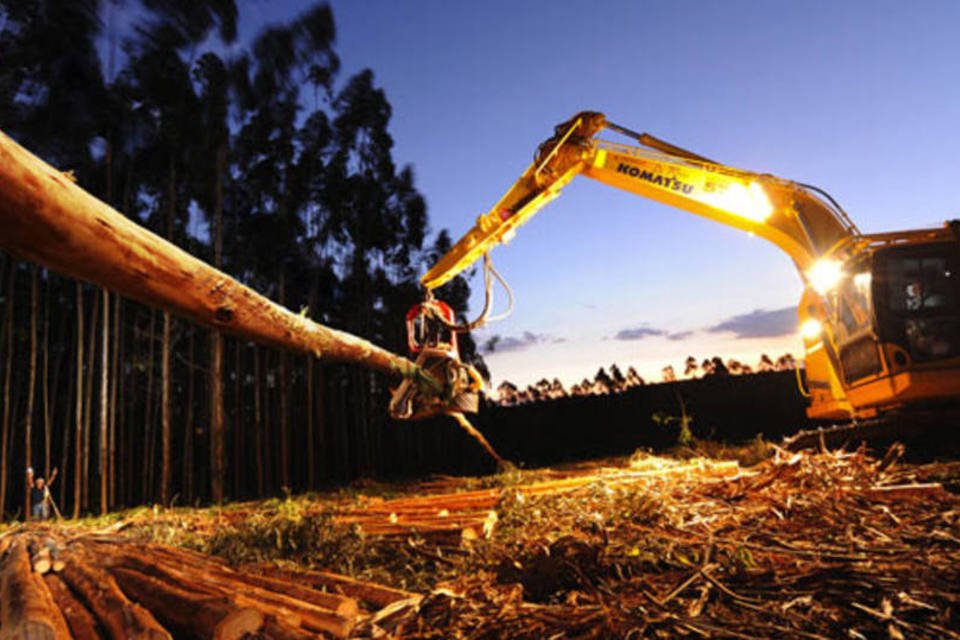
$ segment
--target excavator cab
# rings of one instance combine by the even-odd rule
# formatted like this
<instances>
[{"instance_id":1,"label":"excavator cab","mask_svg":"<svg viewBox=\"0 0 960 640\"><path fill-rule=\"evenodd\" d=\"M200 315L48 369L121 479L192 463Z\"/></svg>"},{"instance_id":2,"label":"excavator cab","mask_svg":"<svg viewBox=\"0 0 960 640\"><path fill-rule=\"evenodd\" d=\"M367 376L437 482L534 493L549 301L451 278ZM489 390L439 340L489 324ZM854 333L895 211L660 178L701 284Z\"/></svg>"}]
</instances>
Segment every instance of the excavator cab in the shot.
<instances>
[{"instance_id":1,"label":"excavator cab","mask_svg":"<svg viewBox=\"0 0 960 640\"><path fill-rule=\"evenodd\" d=\"M865 236L868 248L855 254L844 266L839 283L825 294L827 331L806 336L806 374L813 402L807 413L815 419L841 419L848 415L867 418L911 408L919 409L960 405L960 247L946 229ZM846 408L834 398L841 398L849 404Z\"/></svg>"},{"instance_id":2,"label":"excavator cab","mask_svg":"<svg viewBox=\"0 0 960 640\"><path fill-rule=\"evenodd\" d=\"M483 379L474 367L460 360L457 334L459 330L453 309L444 302L428 296L426 300L413 306L406 315L406 325L409 351L418 366L442 387L441 393L425 390L414 381L405 379L393 390L390 405L391 417L404 420L418 420L441 414L462 412L477 413L479 406L479 391L483 385Z\"/></svg>"}]
</instances>

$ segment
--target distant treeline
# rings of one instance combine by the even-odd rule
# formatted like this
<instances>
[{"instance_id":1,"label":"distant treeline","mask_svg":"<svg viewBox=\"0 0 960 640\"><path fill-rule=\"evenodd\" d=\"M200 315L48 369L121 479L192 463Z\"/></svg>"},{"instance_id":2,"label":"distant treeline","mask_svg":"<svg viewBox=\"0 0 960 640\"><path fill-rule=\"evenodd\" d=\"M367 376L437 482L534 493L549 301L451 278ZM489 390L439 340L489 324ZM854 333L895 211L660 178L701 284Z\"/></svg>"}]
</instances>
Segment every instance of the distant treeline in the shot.
<instances>
[{"instance_id":1,"label":"distant treeline","mask_svg":"<svg viewBox=\"0 0 960 640\"><path fill-rule=\"evenodd\" d=\"M618 392L599 395L573 395L508 407L488 402L471 421L481 430L499 454L518 465L531 467L603 457L628 455L639 449L663 450L681 443L684 418L693 438L732 443L746 442L760 435L773 442L813 424L804 414L807 403L799 390L795 371L785 370L742 375L708 375L697 378L636 386ZM412 476L430 466L435 473L472 474L496 471L496 464L468 434L454 427L450 418L436 418L416 426L421 437L412 441L395 431L397 454L385 469L395 476Z\"/></svg>"},{"instance_id":2,"label":"distant treeline","mask_svg":"<svg viewBox=\"0 0 960 640\"><path fill-rule=\"evenodd\" d=\"M93 0L0 0L0 124L5 132L55 166L74 175L80 185L131 218L292 309L401 353L405 348L403 313L420 298L417 275L451 246L445 231L430 239L426 205L409 167L397 167L392 157L391 106L369 69L342 79L330 6L318 3L287 24L266 26L253 41L236 43L238 7L234 0L122 3ZM360 368L316 364L312 360L229 338L6 256L0 256L0 427L0 514L23 513L25 468L32 464L42 476L61 470L53 492L63 513L74 514L154 501L187 503L293 491L380 473L399 439L418 437L409 426L389 433L386 418L388 379ZM470 291L460 278L437 294L463 312ZM465 358L482 365L468 336L463 345Z\"/></svg>"},{"instance_id":3,"label":"distant treeline","mask_svg":"<svg viewBox=\"0 0 960 640\"><path fill-rule=\"evenodd\" d=\"M647 381L638 374L634 367L629 366L625 375L615 363L606 370L601 367L592 380L586 378L567 389L559 379L555 378L551 381L545 378L522 389L508 380L498 384L496 396L490 401L503 406L510 406L574 396L584 396L618 394L632 388L646 385ZM778 371L793 371L797 365L792 354L787 353L774 360L762 353L756 368L733 359L724 360L717 356L704 359L701 363L691 355L686 359L682 378L688 380L704 376L745 375ZM669 364L662 369L662 383L677 382L678 377L673 366Z\"/></svg>"}]
</instances>

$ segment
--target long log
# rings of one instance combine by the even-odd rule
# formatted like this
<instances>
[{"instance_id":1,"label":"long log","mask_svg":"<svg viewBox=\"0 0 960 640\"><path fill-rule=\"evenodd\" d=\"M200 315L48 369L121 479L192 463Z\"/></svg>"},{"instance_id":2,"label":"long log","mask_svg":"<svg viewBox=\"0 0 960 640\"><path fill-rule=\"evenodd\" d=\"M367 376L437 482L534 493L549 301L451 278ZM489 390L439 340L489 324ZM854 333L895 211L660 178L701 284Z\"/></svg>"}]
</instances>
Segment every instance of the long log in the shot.
<instances>
[{"instance_id":1,"label":"long log","mask_svg":"<svg viewBox=\"0 0 960 640\"><path fill-rule=\"evenodd\" d=\"M314 588L325 588L335 592L339 592L377 608L383 608L395 602L414 598L417 594L373 583L364 582L342 575L327 572L303 570L290 571L268 564L255 565L255 570L260 571L263 575L282 580L295 581L309 585Z\"/></svg>"},{"instance_id":2,"label":"long log","mask_svg":"<svg viewBox=\"0 0 960 640\"><path fill-rule=\"evenodd\" d=\"M101 286L142 303L176 313L206 326L272 346L307 353L326 360L356 363L391 374L411 378L436 389L438 384L409 360L348 333L323 326L282 307L142 227L80 188L68 175L48 165L0 131L0 247L24 259Z\"/></svg>"},{"instance_id":3,"label":"long log","mask_svg":"<svg viewBox=\"0 0 960 640\"><path fill-rule=\"evenodd\" d=\"M156 553L159 549L155 549L153 554L136 554L124 553L128 562L152 562L186 573L202 575L205 581L220 584L233 584L240 583L265 590L273 593L285 595L300 601L331 611L348 618L356 616L360 611L355 600L341 595L316 590L293 581L278 580L267 576L239 572L218 563L205 562L200 563L182 558L172 549L166 549L162 552Z\"/></svg>"},{"instance_id":4,"label":"long log","mask_svg":"<svg viewBox=\"0 0 960 640\"><path fill-rule=\"evenodd\" d=\"M113 573L125 593L147 608L180 638L195 638L199 640L238 640L261 629L265 617L256 609L238 606L230 598L223 596L207 596L128 569L116 568Z\"/></svg>"},{"instance_id":5,"label":"long log","mask_svg":"<svg viewBox=\"0 0 960 640\"><path fill-rule=\"evenodd\" d=\"M10 549L0 574L0 640L52 640L71 637L67 624L41 578L38 574L32 572L29 555L25 543L19 540Z\"/></svg>"},{"instance_id":6,"label":"long log","mask_svg":"<svg viewBox=\"0 0 960 640\"><path fill-rule=\"evenodd\" d=\"M54 600L67 622L74 640L98 640L102 637L97 627L96 619L90 612L73 594L60 577L54 574L44 575L44 581Z\"/></svg>"},{"instance_id":7,"label":"long log","mask_svg":"<svg viewBox=\"0 0 960 640\"><path fill-rule=\"evenodd\" d=\"M208 592L232 597L239 605L254 608L266 614L272 614L289 626L294 627L300 626L314 631L327 633L339 638L346 638L355 623L355 616L342 614L284 594L275 592L199 568L183 565L175 567L168 563L151 561L139 556L124 554L113 559L119 567L128 568L163 580L181 584L188 584Z\"/></svg>"},{"instance_id":8,"label":"long log","mask_svg":"<svg viewBox=\"0 0 960 640\"><path fill-rule=\"evenodd\" d=\"M172 636L156 620L148 610L130 601L122 591L113 577L102 569L88 564L82 555L74 552L65 555L66 566L61 574L74 592L81 596L84 602L97 618L110 637L116 639L171 640Z\"/></svg>"}]
</instances>

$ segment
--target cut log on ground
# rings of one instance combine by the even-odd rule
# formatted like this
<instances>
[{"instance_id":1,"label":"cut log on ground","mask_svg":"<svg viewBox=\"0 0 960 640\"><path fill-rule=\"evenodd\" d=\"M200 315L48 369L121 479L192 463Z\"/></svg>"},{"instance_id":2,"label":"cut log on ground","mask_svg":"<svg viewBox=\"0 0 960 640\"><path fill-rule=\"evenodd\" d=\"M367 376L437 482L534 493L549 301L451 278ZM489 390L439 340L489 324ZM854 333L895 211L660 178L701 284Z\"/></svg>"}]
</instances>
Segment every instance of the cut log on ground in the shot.
<instances>
[{"instance_id":1,"label":"cut log on ground","mask_svg":"<svg viewBox=\"0 0 960 640\"><path fill-rule=\"evenodd\" d=\"M65 566L62 576L71 589L80 596L87 607L91 610L110 637L116 639L170 640L172 637L146 609L129 600L119 587L114 578L105 571L88 563L85 557L76 552L65 553Z\"/></svg>"},{"instance_id":2,"label":"cut log on ground","mask_svg":"<svg viewBox=\"0 0 960 640\"><path fill-rule=\"evenodd\" d=\"M269 564L262 564L254 567L255 571L260 571L263 575L288 581L296 581L307 584L316 589L327 589L333 592L338 592L350 597L361 601L375 608L383 608L397 601L406 600L416 597L413 593L376 584L357 580L344 576L327 572L302 570L293 571L285 570Z\"/></svg>"},{"instance_id":3,"label":"cut log on ground","mask_svg":"<svg viewBox=\"0 0 960 640\"><path fill-rule=\"evenodd\" d=\"M239 606L228 597L211 596L189 590L141 573L117 567L113 573L124 592L148 609L169 629L179 638L195 638L199 640L238 640L249 634L259 631L264 621L263 615L254 608Z\"/></svg>"},{"instance_id":4,"label":"cut log on ground","mask_svg":"<svg viewBox=\"0 0 960 640\"><path fill-rule=\"evenodd\" d=\"M280 593L273 592L237 579L228 579L223 575L209 572L207 567L200 568L184 565L175 567L163 562L148 561L138 556L124 554L113 559L119 567L129 568L177 584L189 584L215 594L233 597L239 605L255 608L265 614L272 614L289 626L294 628L301 626L312 631L328 633L339 638L347 637L355 622L355 615L344 615Z\"/></svg>"},{"instance_id":5,"label":"cut log on ground","mask_svg":"<svg viewBox=\"0 0 960 640\"><path fill-rule=\"evenodd\" d=\"M26 544L22 540L14 543L7 555L0 574L0 640L39 640L69 638L70 634L66 622L46 586L38 574L32 572Z\"/></svg>"},{"instance_id":6,"label":"cut log on ground","mask_svg":"<svg viewBox=\"0 0 960 640\"><path fill-rule=\"evenodd\" d=\"M356 626L385 605L399 600L416 603L419 595L326 572L295 573L232 569L220 558L149 542L103 535L46 530L38 536L35 528L26 528L1 539L11 548L0 566L3 617L0 638L73 638L77 640L104 638L213 638L218 639L265 638L288 640L322 637L348 638ZM48 572L43 576L32 569L31 562L56 556L65 563L63 573Z\"/></svg>"},{"instance_id":7,"label":"cut log on ground","mask_svg":"<svg viewBox=\"0 0 960 640\"><path fill-rule=\"evenodd\" d=\"M176 552L166 549L164 554L159 554L148 560L143 553L133 556L127 555L118 562L154 562L163 567L169 567L185 574L195 575L200 583L219 585L237 585L241 590L243 585L286 596L336 613L347 618L355 616L360 612L356 600L340 595L316 590L291 581L278 580L267 576L238 572L216 563L203 563L202 565L176 557Z\"/></svg>"},{"instance_id":8,"label":"cut log on ground","mask_svg":"<svg viewBox=\"0 0 960 640\"><path fill-rule=\"evenodd\" d=\"M74 640L99 640L102 636L97 624L96 620L89 610L78 600L59 576L52 574L44 575L44 581L52 596L54 601L66 620Z\"/></svg>"}]
</instances>

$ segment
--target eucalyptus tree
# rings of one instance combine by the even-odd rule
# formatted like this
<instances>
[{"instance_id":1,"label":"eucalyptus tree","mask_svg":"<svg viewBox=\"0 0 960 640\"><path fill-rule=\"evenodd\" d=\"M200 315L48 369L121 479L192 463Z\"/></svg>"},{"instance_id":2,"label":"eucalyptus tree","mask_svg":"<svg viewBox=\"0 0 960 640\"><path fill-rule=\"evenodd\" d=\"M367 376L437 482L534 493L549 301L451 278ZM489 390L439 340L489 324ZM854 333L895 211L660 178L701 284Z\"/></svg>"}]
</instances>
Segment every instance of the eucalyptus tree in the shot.
<instances>
[{"instance_id":1,"label":"eucalyptus tree","mask_svg":"<svg viewBox=\"0 0 960 640\"><path fill-rule=\"evenodd\" d=\"M3 19L0 40L0 117L6 131L53 165L69 172L82 183L90 185L95 164L92 143L97 135L103 96L103 83L96 43L101 27L99 19L100 2L93 0L66 2L0 0L0 15ZM30 346L23 453L29 464L32 453L36 379L39 272L35 268L31 280ZM7 477L6 458L0 465L1 485L5 485ZM83 370L76 373L82 379Z\"/></svg>"},{"instance_id":2,"label":"eucalyptus tree","mask_svg":"<svg viewBox=\"0 0 960 640\"><path fill-rule=\"evenodd\" d=\"M200 86L200 94L198 98L199 114L203 134L199 140L196 166L193 174L196 184L194 190L195 198L211 222L211 239L213 247L213 265L218 268L223 268L223 219L225 183L228 177L228 153L230 138L228 123L229 89L229 76L227 66L217 54L208 52L199 59L193 73ZM209 378L210 400L210 457L211 497L214 502L222 502L224 498L225 457L224 450L223 351L223 337L219 331L211 331L210 336L210 357ZM188 496L192 494L193 430L192 420L186 420L184 428L184 483Z\"/></svg>"},{"instance_id":3,"label":"eucalyptus tree","mask_svg":"<svg viewBox=\"0 0 960 640\"><path fill-rule=\"evenodd\" d=\"M191 73L196 48L215 27L221 39L230 42L236 37L237 8L234 0L144 0L143 5L150 13L145 24L138 30L139 38L129 44L129 74L139 91L139 98L153 118L153 137L144 152L151 168L148 172L152 179L147 185L150 197L156 202L152 217L167 239L175 240L182 235L188 216L190 193L185 177L192 168L191 159L201 132L193 115L199 106ZM171 384L171 343L172 319L169 312L164 312L161 351L161 452L160 501L167 504L171 496ZM152 454L145 462L145 495L149 494L152 484ZM147 424L147 451L153 437Z\"/></svg>"},{"instance_id":4,"label":"eucalyptus tree","mask_svg":"<svg viewBox=\"0 0 960 640\"><path fill-rule=\"evenodd\" d=\"M312 178L322 172L323 149L329 136L323 133L323 117L315 113L306 120L307 133L301 137L300 130L304 86L313 86L315 98L319 91L328 94L339 63L332 47L335 34L332 13L327 5L317 5L287 25L268 27L255 38L250 54L236 61L232 68L233 86L237 101L238 130L234 155L238 205L241 209L238 234L248 249L247 272L259 277L258 288L272 292L281 304L292 306L306 302L299 294L300 286L291 287L291 278L307 272L307 236ZM291 487L289 404L289 361L286 354L280 354L276 379L279 410L276 439L276 451L272 451L273 438L267 433L257 435L268 450L258 452L258 465L262 456L277 459L281 486ZM287 295L292 289L300 299Z\"/></svg>"}]
</instances>

